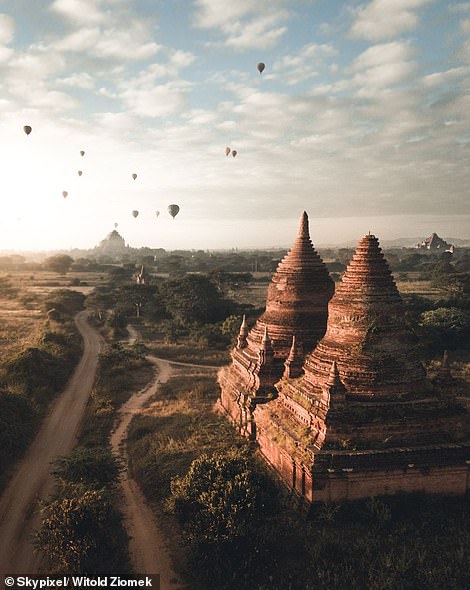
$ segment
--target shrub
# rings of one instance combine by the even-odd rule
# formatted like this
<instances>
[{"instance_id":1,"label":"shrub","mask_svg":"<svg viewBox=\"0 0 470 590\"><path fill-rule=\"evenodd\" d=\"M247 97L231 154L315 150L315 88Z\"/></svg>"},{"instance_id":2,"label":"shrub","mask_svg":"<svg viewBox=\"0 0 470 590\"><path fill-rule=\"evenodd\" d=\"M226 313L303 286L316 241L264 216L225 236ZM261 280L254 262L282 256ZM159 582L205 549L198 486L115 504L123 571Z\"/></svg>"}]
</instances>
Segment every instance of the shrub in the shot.
<instances>
[{"instance_id":1,"label":"shrub","mask_svg":"<svg viewBox=\"0 0 470 590\"><path fill-rule=\"evenodd\" d=\"M112 504L105 490L88 490L78 485L68 496L51 501L43 509L42 525L36 537L36 544L61 571L78 574L96 575L122 571L122 564L126 562L125 548L127 543L127 536L122 526L120 514Z\"/></svg>"},{"instance_id":2,"label":"shrub","mask_svg":"<svg viewBox=\"0 0 470 590\"><path fill-rule=\"evenodd\" d=\"M256 526L273 507L268 480L254 470L251 461L245 452L236 450L223 453L217 453L209 457L206 453L193 461L188 472L184 477L172 479L171 494L168 504L170 510L176 513L183 527L188 541L199 543L216 543L230 541L246 536L255 530Z\"/></svg>"},{"instance_id":3,"label":"shrub","mask_svg":"<svg viewBox=\"0 0 470 590\"><path fill-rule=\"evenodd\" d=\"M113 455L110 449L105 447L96 447L90 448L82 447L78 447L68 456L59 458L54 463L54 469L53 474L60 483L65 484L82 484L98 488L111 488L116 485L121 467L118 461Z\"/></svg>"}]
</instances>

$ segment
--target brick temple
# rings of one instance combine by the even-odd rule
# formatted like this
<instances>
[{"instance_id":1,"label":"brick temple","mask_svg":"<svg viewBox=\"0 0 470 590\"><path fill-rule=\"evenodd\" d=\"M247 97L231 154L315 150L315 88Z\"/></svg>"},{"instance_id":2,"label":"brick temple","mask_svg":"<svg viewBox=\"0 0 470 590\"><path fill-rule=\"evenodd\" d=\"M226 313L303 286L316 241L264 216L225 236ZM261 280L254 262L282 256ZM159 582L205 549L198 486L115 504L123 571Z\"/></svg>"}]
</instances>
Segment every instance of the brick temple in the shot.
<instances>
[{"instance_id":1,"label":"brick temple","mask_svg":"<svg viewBox=\"0 0 470 590\"><path fill-rule=\"evenodd\" d=\"M298 235L291 249L279 264L268 288L266 309L249 333L244 319L242 323L236 346L232 352L232 365L221 370L219 375L222 391L220 403L240 432L250 437L255 438L255 425L253 421L253 412L256 405L273 399L276 395L275 384L281 377L284 371L284 363L291 355L293 337L296 336L297 362L304 360L300 349L311 350L326 331L328 301L334 293L334 285L326 267L312 245L309 234L308 217L305 211L301 218Z\"/></svg>"},{"instance_id":2,"label":"brick temple","mask_svg":"<svg viewBox=\"0 0 470 590\"><path fill-rule=\"evenodd\" d=\"M407 326L404 305L376 237L368 234L362 238L335 294L328 272L310 241L307 216L305 212L301 218L299 233L290 251L278 266L268 290L266 310L249 332L244 318L232 354L232 364L219 372L221 391L219 406L241 434L257 442L263 456L290 489L308 502L339 501L402 491L423 491L431 493L463 493L470 488L470 426L466 411L455 399L453 381L446 355L436 378L430 382L419 357L416 337Z\"/></svg>"}]
</instances>

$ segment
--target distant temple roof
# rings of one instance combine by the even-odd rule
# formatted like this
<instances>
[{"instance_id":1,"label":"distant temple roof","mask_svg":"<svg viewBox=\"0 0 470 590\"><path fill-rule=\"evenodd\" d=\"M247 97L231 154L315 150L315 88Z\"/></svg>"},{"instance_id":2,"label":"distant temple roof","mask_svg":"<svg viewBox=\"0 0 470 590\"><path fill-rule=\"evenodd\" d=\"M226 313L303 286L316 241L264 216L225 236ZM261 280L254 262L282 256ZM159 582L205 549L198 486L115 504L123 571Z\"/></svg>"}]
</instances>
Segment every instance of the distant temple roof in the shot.
<instances>
[{"instance_id":1,"label":"distant temple roof","mask_svg":"<svg viewBox=\"0 0 470 590\"><path fill-rule=\"evenodd\" d=\"M124 239L115 229L109 233L104 240L103 239L97 247L103 254L116 255L126 252L126 245Z\"/></svg>"},{"instance_id":2,"label":"distant temple roof","mask_svg":"<svg viewBox=\"0 0 470 590\"><path fill-rule=\"evenodd\" d=\"M454 246L448 243L437 235L434 231L430 236L422 241L416 245L417 248L422 249L432 250L449 251L453 251Z\"/></svg>"}]
</instances>

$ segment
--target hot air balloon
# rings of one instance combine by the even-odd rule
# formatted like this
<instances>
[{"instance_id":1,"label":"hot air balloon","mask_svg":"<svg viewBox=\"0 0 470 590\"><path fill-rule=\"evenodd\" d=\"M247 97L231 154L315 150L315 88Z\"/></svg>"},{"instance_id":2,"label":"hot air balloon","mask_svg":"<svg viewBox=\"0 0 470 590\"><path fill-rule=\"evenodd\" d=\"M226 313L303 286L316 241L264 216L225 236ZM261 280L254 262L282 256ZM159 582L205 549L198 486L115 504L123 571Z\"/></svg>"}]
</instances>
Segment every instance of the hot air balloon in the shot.
<instances>
[{"instance_id":1,"label":"hot air balloon","mask_svg":"<svg viewBox=\"0 0 470 590\"><path fill-rule=\"evenodd\" d=\"M137 218L138 214L139 216L139 211L137 210L133 210L132 213L133 217L136 218Z\"/></svg>"},{"instance_id":2,"label":"hot air balloon","mask_svg":"<svg viewBox=\"0 0 470 590\"><path fill-rule=\"evenodd\" d=\"M134 180L137 178L137 174L135 173L134 174L133 172L132 177Z\"/></svg>"},{"instance_id":3,"label":"hot air balloon","mask_svg":"<svg viewBox=\"0 0 470 590\"><path fill-rule=\"evenodd\" d=\"M266 67L264 63L262 62L261 62L257 64L257 69L260 74L261 75L265 68Z\"/></svg>"},{"instance_id":4,"label":"hot air balloon","mask_svg":"<svg viewBox=\"0 0 470 590\"><path fill-rule=\"evenodd\" d=\"M62 195L65 199L68 195L68 192L67 191L63 191L62 194Z\"/></svg>"},{"instance_id":5,"label":"hot air balloon","mask_svg":"<svg viewBox=\"0 0 470 590\"><path fill-rule=\"evenodd\" d=\"M82 157L85 155L85 151L83 150L82 151L81 149L80 154Z\"/></svg>"},{"instance_id":6,"label":"hot air balloon","mask_svg":"<svg viewBox=\"0 0 470 590\"><path fill-rule=\"evenodd\" d=\"M117 228L118 227L118 223L116 221L114 224L114 228Z\"/></svg>"},{"instance_id":7,"label":"hot air balloon","mask_svg":"<svg viewBox=\"0 0 470 590\"><path fill-rule=\"evenodd\" d=\"M179 206L175 204L170 204L172 205L169 205L167 210L174 220L180 209L180 207Z\"/></svg>"},{"instance_id":8,"label":"hot air balloon","mask_svg":"<svg viewBox=\"0 0 470 590\"><path fill-rule=\"evenodd\" d=\"M28 125L25 125L23 128L23 129L27 136L28 135L31 133L32 129L32 127Z\"/></svg>"},{"instance_id":9,"label":"hot air balloon","mask_svg":"<svg viewBox=\"0 0 470 590\"><path fill-rule=\"evenodd\" d=\"M156 210L156 217L158 218L160 214L160 211L158 210Z\"/></svg>"},{"instance_id":10,"label":"hot air balloon","mask_svg":"<svg viewBox=\"0 0 470 590\"><path fill-rule=\"evenodd\" d=\"M80 169L78 172L79 177L80 175L81 177L83 173Z\"/></svg>"},{"instance_id":11,"label":"hot air balloon","mask_svg":"<svg viewBox=\"0 0 470 590\"><path fill-rule=\"evenodd\" d=\"M231 148L230 147L226 147L225 150L225 155L228 156L229 156L231 152Z\"/></svg>"},{"instance_id":12,"label":"hot air balloon","mask_svg":"<svg viewBox=\"0 0 470 590\"><path fill-rule=\"evenodd\" d=\"M238 152L236 151L238 150L232 150L232 156L235 158L236 157Z\"/></svg>"}]
</instances>

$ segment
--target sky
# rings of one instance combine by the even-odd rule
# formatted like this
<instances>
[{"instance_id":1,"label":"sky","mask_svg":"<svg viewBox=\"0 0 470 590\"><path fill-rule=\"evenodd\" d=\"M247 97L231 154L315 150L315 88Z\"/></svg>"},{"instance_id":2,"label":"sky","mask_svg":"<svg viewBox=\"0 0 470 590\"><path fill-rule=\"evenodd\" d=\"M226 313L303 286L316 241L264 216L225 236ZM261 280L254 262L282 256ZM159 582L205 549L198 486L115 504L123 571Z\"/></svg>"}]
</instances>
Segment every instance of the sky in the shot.
<instances>
[{"instance_id":1,"label":"sky","mask_svg":"<svg viewBox=\"0 0 470 590\"><path fill-rule=\"evenodd\" d=\"M470 238L470 2L437 0L0 0L0 180L1 184L0 249L41 250L95 246L115 225L130 245L173 249L277 247L292 243L301 211L309 212L312 240L317 244L354 242L370 230L382 239L428 235L434 231L445 237ZM180 212L174 220L167 213L168 204L179 204ZM267 64L261 76L256 69L258 61ZM29 137L22 131L25 124L33 128ZM225 157L226 146L239 153Z\"/></svg>"}]
</instances>

